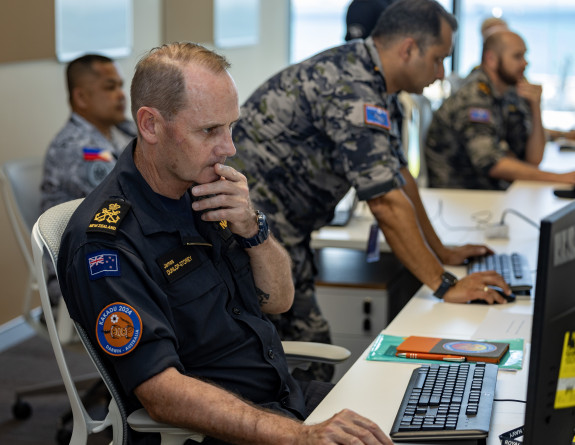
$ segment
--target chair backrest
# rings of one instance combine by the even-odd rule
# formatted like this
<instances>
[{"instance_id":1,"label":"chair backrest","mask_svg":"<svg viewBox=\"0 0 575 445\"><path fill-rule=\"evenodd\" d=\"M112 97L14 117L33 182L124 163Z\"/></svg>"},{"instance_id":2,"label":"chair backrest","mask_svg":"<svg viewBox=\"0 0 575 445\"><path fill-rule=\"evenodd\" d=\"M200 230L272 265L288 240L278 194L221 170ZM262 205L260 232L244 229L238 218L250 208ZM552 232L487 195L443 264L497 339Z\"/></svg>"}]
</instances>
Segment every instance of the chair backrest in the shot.
<instances>
[{"instance_id":1,"label":"chair backrest","mask_svg":"<svg viewBox=\"0 0 575 445\"><path fill-rule=\"evenodd\" d=\"M70 403L73 415L73 426L71 444L86 444L89 434L101 431L109 426L113 427L113 444L126 444L128 439L128 425L137 431L154 432L161 434L163 444L183 444L188 437L199 442L203 440L203 436L192 431L154 422L143 409L129 422L122 394L114 377L108 370L84 329L78 324L73 322L65 308L65 304L59 305L65 309L59 311L55 319L47 289L43 264L44 252L47 253L55 268L59 255L61 238L71 217L83 199L78 199L52 207L41 215L32 230L32 247L35 269L38 275L40 296L50 340ZM72 378L62 346L63 342L59 332L62 324L73 325L85 348L112 396L106 417L102 420L94 420L87 412ZM69 329L63 329L66 333Z\"/></svg>"},{"instance_id":2,"label":"chair backrest","mask_svg":"<svg viewBox=\"0 0 575 445\"><path fill-rule=\"evenodd\" d=\"M57 321L53 311L46 283L44 263L44 252L47 253L54 266L57 264L61 238L70 218L83 199L79 199L52 207L42 214L32 228L31 242L36 275L38 279L39 292L46 325L59 370L63 380L71 407L73 417L72 444L86 444L88 435L102 430L113 423L113 416L118 414L118 410L113 399L110 403L109 411L107 417L101 421L92 419L88 413L80 397L70 372L58 331L58 324L64 323L71 324L71 318L59 310ZM115 427L114 432L114 443L123 444L123 435L121 430L117 432ZM66 307L63 303L60 307Z\"/></svg>"}]
</instances>

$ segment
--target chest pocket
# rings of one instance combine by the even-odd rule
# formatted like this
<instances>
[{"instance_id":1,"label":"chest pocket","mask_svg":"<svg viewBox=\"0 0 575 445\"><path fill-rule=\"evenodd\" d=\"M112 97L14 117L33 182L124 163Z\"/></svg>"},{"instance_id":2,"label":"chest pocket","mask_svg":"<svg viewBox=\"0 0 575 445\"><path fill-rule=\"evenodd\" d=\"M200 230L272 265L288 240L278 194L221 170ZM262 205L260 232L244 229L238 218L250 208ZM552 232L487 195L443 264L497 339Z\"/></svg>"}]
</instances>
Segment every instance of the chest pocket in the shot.
<instances>
[{"instance_id":1,"label":"chest pocket","mask_svg":"<svg viewBox=\"0 0 575 445\"><path fill-rule=\"evenodd\" d=\"M203 247L193 246L179 246L156 258L156 262L160 269L167 283L163 287L169 296L172 306L179 306L189 301L195 300L219 285L225 286L222 279L214 269Z\"/></svg>"}]
</instances>

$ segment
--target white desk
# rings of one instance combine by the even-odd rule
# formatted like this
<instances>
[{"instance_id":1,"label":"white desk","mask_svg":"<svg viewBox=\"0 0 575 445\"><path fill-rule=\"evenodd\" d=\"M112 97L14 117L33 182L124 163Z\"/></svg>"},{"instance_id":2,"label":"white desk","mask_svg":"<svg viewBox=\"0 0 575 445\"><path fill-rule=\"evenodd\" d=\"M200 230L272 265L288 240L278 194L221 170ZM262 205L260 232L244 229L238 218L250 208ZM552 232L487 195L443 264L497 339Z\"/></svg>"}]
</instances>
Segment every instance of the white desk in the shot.
<instances>
[{"instance_id":1,"label":"white desk","mask_svg":"<svg viewBox=\"0 0 575 445\"><path fill-rule=\"evenodd\" d=\"M491 223L498 222L505 209L513 209L537 222L544 216L566 205L570 201L557 198L552 194L553 184L518 182L505 192L495 192L425 189L421 191L424 204L438 234L446 244L460 244L466 242L476 242L487 243L497 251L517 251L526 255L534 270L536 266L539 232L536 228L511 213L506 216L505 221L510 227L510 240L487 240L483 230L476 230L477 223L472 219L480 212L489 210L492 214ZM415 364L367 361L364 354L343 377L332 391L307 420L309 424L325 420L342 409L349 408L375 421L386 433L390 431L412 370L421 365ZM531 315L532 311L532 299L523 299L508 305L495 306L450 304L442 302L433 297L430 289L424 286L383 332L392 335L417 335L450 337L466 339L471 337L481 324L489 310ZM314 247L333 246L364 249L367 232L363 230L371 224L371 219L360 213L350 226L342 229L324 228L314 236ZM499 445L498 435L523 424L525 404L506 402L495 402L488 444ZM528 356L530 336L526 335L526 353L523 370L516 372L503 371L499 373L496 394L496 398L526 399ZM459 274L465 274L461 267L452 269ZM334 230L339 231L339 235L334 236ZM383 240L381 248L386 248Z\"/></svg>"}]
</instances>

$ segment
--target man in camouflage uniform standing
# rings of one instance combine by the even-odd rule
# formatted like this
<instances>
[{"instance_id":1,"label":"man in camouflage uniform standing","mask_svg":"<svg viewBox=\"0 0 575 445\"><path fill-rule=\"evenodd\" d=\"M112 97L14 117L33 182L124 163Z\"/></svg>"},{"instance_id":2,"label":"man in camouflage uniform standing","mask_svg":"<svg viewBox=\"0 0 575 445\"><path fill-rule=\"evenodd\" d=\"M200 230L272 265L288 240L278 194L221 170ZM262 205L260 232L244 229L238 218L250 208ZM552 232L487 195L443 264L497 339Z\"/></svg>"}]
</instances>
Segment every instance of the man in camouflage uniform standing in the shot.
<instances>
[{"instance_id":1,"label":"man in camouflage uniform standing","mask_svg":"<svg viewBox=\"0 0 575 445\"><path fill-rule=\"evenodd\" d=\"M428 133L426 153L430 187L504 190L516 179L549 181L575 184L575 172L559 174L539 170L538 166L543 157L545 145L545 131L542 124L540 103L542 90L541 86L528 83L524 78L526 46L522 38L511 31L505 30L490 34L484 42L481 65L472 71L458 91L446 100L435 114Z\"/></svg>"},{"instance_id":2,"label":"man in camouflage uniform standing","mask_svg":"<svg viewBox=\"0 0 575 445\"><path fill-rule=\"evenodd\" d=\"M458 27L455 19L436 2L429 0L404 0L394 3L384 11L370 37L328 50L280 72L259 87L243 106L241 118L234 130L234 141L239 155L228 162L248 177L252 200L268 217L270 229L291 254L296 292L293 308L276 323L283 339L329 341L329 328L316 302L314 284L315 271L310 243L311 232L327 224L333 216L335 206L351 186L356 189L359 199L367 202L395 255L418 280L436 290L442 281L443 264L460 264L469 256L485 254L488 250L485 246L444 247L435 233L427 217L401 148L401 114L396 93L402 90L421 94L423 88L444 75L443 59L451 53L453 32ZM483 297L491 302L500 298L495 292L484 292L478 278L471 275L458 282L446 295L446 300L462 302ZM507 288L500 277L490 277L494 281ZM320 372L315 378L330 378Z\"/></svg>"},{"instance_id":3,"label":"man in camouflage uniform standing","mask_svg":"<svg viewBox=\"0 0 575 445\"><path fill-rule=\"evenodd\" d=\"M125 95L122 89L123 81L112 59L104 56L88 54L76 59L68 64L66 74L68 97L71 109L71 114L66 124L51 142L45 155L43 177L41 187L41 211L45 210L60 203L87 196L113 168L120 153L124 148L136 135L136 128L133 122L125 119ZM52 301L56 303L60 295L59 287L53 271L49 271L49 291Z\"/></svg>"}]
</instances>

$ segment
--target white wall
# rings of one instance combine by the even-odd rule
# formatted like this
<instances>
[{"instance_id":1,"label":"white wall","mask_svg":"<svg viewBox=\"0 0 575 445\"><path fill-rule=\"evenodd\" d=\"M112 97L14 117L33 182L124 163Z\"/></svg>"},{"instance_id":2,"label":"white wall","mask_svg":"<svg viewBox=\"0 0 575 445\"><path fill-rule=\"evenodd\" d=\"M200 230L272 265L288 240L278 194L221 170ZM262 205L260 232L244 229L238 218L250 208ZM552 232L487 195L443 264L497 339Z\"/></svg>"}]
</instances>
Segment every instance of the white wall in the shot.
<instances>
[{"instance_id":1,"label":"white wall","mask_svg":"<svg viewBox=\"0 0 575 445\"><path fill-rule=\"evenodd\" d=\"M15 158L43 154L49 142L66 121L69 113L64 75L65 66L54 59L25 62L0 64L0 163ZM222 52L232 64L231 72L239 89L240 101L244 100L261 82L287 64L289 35L289 0L261 0L260 44L252 47L230 49ZM2 203L0 207L0 244L2 251L0 258L0 325L19 315L26 277L25 265L12 234L11 228ZM135 63L145 51L162 43L162 0L134 0L134 49L131 57L117 61L126 82L126 90L129 90L129 83Z\"/></svg>"}]
</instances>

